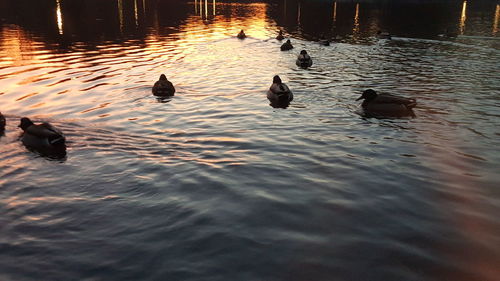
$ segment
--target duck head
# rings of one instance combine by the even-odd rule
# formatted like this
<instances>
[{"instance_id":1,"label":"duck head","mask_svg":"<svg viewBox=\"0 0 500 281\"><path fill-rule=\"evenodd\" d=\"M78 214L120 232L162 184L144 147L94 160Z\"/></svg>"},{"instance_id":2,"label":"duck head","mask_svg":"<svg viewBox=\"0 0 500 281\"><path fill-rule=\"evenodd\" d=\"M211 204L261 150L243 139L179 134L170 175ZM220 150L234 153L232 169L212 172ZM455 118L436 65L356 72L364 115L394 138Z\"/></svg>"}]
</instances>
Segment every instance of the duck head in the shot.
<instances>
[{"instance_id":1,"label":"duck head","mask_svg":"<svg viewBox=\"0 0 500 281\"><path fill-rule=\"evenodd\" d=\"M291 44L291 40L290 42L289 38L286 42L286 44Z\"/></svg>"},{"instance_id":2,"label":"duck head","mask_svg":"<svg viewBox=\"0 0 500 281\"><path fill-rule=\"evenodd\" d=\"M308 53L304 50L301 50L300 54L304 55Z\"/></svg>"},{"instance_id":3,"label":"duck head","mask_svg":"<svg viewBox=\"0 0 500 281\"><path fill-rule=\"evenodd\" d=\"M365 90L359 98L355 100L358 101L362 99L363 99L368 102L376 98L377 97L377 93L373 90L371 89L367 89L369 90Z\"/></svg>"},{"instance_id":4,"label":"duck head","mask_svg":"<svg viewBox=\"0 0 500 281\"><path fill-rule=\"evenodd\" d=\"M163 74L162 73L159 79L160 80L167 80L166 76Z\"/></svg>"},{"instance_id":5,"label":"duck head","mask_svg":"<svg viewBox=\"0 0 500 281\"><path fill-rule=\"evenodd\" d=\"M281 78L277 75L276 74L273 78L273 83L277 84L281 84L282 82Z\"/></svg>"},{"instance_id":6,"label":"duck head","mask_svg":"<svg viewBox=\"0 0 500 281\"><path fill-rule=\"evenodd\" d=\"M29 127L34 124L29 118L25 117L24 117L22 118L21 118L19 127L24 130L25 130Z\"/></svg>"}]
</instances>

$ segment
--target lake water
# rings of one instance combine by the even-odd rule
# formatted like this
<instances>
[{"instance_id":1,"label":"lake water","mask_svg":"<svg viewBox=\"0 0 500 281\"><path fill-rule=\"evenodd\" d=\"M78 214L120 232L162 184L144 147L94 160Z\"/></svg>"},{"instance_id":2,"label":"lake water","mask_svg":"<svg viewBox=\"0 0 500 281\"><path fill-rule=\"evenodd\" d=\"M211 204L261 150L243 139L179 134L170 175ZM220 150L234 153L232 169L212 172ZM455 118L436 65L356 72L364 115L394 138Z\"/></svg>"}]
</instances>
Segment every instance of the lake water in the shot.
<instances>
[{"instance_id":1,"label":"lake water","mask_svg":"<svg viewBox=\"0 0 500 281\"><path fill-rule=\"evenodd\" d=\"M409 1L360 2L342 1L199 2L138 0L99 1L95 0L6 0L0 2L0 110L7 118L6 134L0 137L0 280L344 280L459 280L495 281L500 277L500 39L499 35L500 5L495 1L426 1L420 5ZM20 140L19 118L24 116L52 123L67 135L67 156L55 160L24 148ZM356 99L365 88L418 99L414 118L380 119L361 117ZM270 107L265 93L277 73L296 95L287 109ZM156 100L150 89L162 72L173 82L178 92L169 100ZM306 49L315 62L309 70L295 67L295 58L301 49ZM280 43L273 38L281 28L296 48L287 52L279 51ZM322 35L342 37L330 46L321 46L316 40ZM393 40L378 40L375 36L378 29L393 33ZM438 36L447 30L459 34L457 39ZM234 37L243 28L249 37L241 41Z\"/></svg>"}]
</instances>

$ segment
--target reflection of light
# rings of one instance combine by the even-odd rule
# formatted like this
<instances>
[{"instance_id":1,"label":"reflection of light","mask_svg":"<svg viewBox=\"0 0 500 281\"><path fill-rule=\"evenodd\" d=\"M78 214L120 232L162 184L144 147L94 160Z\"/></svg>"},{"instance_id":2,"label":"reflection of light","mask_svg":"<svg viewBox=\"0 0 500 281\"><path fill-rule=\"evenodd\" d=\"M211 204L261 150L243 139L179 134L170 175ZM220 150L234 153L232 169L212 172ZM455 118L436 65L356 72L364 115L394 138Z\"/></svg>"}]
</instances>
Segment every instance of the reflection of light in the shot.
<instances>
[{"instance_id":1,"label":"reflection of light","mask_svg":"<svg viewBox=\"0 0 500 281\"><path fill-rule=\"evenodd\" d=\"M137 0L134 0L134 10L135 22L137 28L138 25L138 11L137 4Z\"/></svg>"},{"instance_id":2,"label":"reflection of light","mask_svg":"<svg viewBox=\"0 0 500 281\"><path fill-rule=\"evenodd\" d=\"M338 3L334 2L333 11L333 21L336 22L336 14L337 4Z\"/></svg>"},{"instance_id":3,"label":"reflection of light","mask_svg":"<svg viewBox=\"0 0 500 281\"><path fill-rule=\"evenodd\" d=\"M57 18L57 22L59 34L63 35L63 27L62 16L61 9L60 0L56 0L57 5L56 12Z\"/></svg>"},{"instance_id":4,"label":"reflection of light","mask_svg":"<svg viewBox=\"0 0 500 281\"><path fill-rule=\"evenodd\" d=\"M208 16L208 0L205 0L205 17L207 20Z\"/></svg>"},{"instance_id":5,"label":"reflection of light","mask_svg":"<svg viewBox=\"0 0 500 281\"><path fill-rule=\"evenodd\" d=\"M120 27L120 31L123 31L124 18L123 17L123 5L122 0L118 0L118 7L119 17Z\"/></svg>"},{"instance_id":6,"label":"reflection of light","mask_svg":"<svg viewBox=\"0 0 500 281\"><path fill-rule=\"evenodd\" d=\"M215 17L216 13L216 5L215 0L213 0L213 14Z\"/></svg>"},{"instance_id":7,"label":"reflection of light","mask_svg":"<svg viewBox=\"0 0 500 281\"><path fill-rule=\"evenodd\" d=\"M466 9L467 1L464 1L463 4L461 16L460 21L460 34L464 34L465 25L466 17Z\"/></svg>"},{"instance_id":8,"label":"reflection of light","mask_svg":"<svg viewBox=\"0 0 500 281\"><path fill-rule=\"evenodd\" d=\"M496 6L495 16L493 26L493 35L495 35L498 31L498 25L500 18L500 6L498 3Z\"/></svg>"},{"instance_id":9,"label":"reflection of light","mask_svg":"<svg viewBox=\"0 0 500 281\"><path fill-rule=\"evenodd\" d=\"M202 0L199 0L199 9L200 17L202 15L203 5Z\"/></svg>"},{"instance_id":10,"label":"reflection of light","mask_svg":"<svg viewBox=\"0 0 500 281\"><path fill-rule=\"evenodd\" d=\"M195 11L196 16L198 14L198 10L197 6L198 8L197 4L197 0L194 1Z\"/></svg>"},{"instance_id":11,"label":"reflection of light","mask_svg":"<svg viewBox=\"0 0 500 281\"><path fill-rule=\"evenodd\" d=\"M299 26L300 26L300 22L301 8L300 1L299 3L298 10L297 21Z\"/></svg>"},{"instance_id":12,"label":"reflection of light","mask_svg":"<svg viewBox=\"0 0 500 281\"><path fill-rule=\"evenodd\" d=\"M359 31L359 3L357 3L356 6L355 14L354 19L354 21L353 34L357 34Z\"/></svg>"}]
</instances>

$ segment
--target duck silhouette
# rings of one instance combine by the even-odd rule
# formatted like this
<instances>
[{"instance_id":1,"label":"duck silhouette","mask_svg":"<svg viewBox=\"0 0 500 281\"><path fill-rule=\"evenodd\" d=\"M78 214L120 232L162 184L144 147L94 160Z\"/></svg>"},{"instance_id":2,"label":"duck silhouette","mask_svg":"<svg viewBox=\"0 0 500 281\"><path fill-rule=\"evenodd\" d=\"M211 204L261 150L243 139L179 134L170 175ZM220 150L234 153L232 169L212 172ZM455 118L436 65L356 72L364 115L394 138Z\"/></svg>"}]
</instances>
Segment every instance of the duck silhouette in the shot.
<instances>
[{"instance_id":1,"label":"duck silhouette","mask_svg":"<svg viewBox=\"0 0 500 281\"><path fill-rule=\"evenodd\" d=\"M242 39L246 38L247 37L243 30L242 30L238 33L237 38Z\"/></svg>"},{"instance_id":2,"label":"duck silhouette","mask_svg":"<svg viewBox=\"0 0 500 281\"><path fill-rule=\"evenodd\" d=\"M34 150L45 156L48 156L52 158L63 158L66 154L66 141L65 137L61 131L48 123L34 124L28 117L22 117L19 127L24 131L21 138L22 143L30 150Z\"/></svg>"},{"instance_id":3,"label":"duck silhouette","mask_svg":"<svg viewBox=\"0 0 500 281\"><path fill-rule=\"evenodd\" d=\"M155 82L154 87L153 85L152 91L155 96L163 96L161 97L169 96L173 96L175 93L175 89L173 85L170 81L168 81L166 77L163 73L157 82Z\"/></svg>"},{"instance_id":4,"label":"duck silhouette","mask_svg":"<svg viewBox=\"0 0 500 281\"><path fill-rule=\"evenodd\" d=\"M307 53L305 50L302 50L299 55L296 61L296 65L300 67L305 68L312 66L313 63L311 58Z\"/></svg>"},{"instance_id":5,"label":"duck silhouette","mask_svg":"<svg viewBox=\"0 0 500 281\"><path fill-rule=\"evenodd\" d=\"M277 75L276 74L273 78L273 83L267 93L267 97L270 102L271 102L271 106L275 107L286 108L293 99L293 94L290 90L286 84L282 83L282 82L281 78Z\"/></svg>"},{"instance_id":6,"label":"duck silhouette","mask_svg":"<svg viewBox=\"0 0 500 281\"><path fill-rule=\"evenodd\" d=\"M387 32L383 32L380 30L378 30L377 33L377 37L380 39L386 39L390 40L392 39L391 35Z\"/></svg>"},{"instance_id":7,"label":"duck silhouette","mask_svg":"<svg viewBox=\"0 0 500 281\"><path fill-rule=\"evenodd\" d=\"M4 130L5 130L6 120L4 116L3 116L1 112L0 113L0 135L3 134Z\"/></svg>"},{"instance_id":8,"label":"duck silhouette","mask_svg":"<svg viewBox=\"0 0 500 281\"><path fill-rule=\"evenodd\" d=\"M280 30L278 35L277 35L276 39L280 41L284 39L283 31L281 30Z\"/></svg>"},{"instance_id":9,"label":"duck silhouette","mask_svg":"<svg viewBox=\"0 0 500 281\"><path fill-rule=\"evenodd\" d=\"M280 48L282 52L283 51L289 50L293 49L293 45L292 45L290 40L288 40L283 44L282 44Z\"/></svg>"},{"instance_id":10,"label":"duck silhouette","mask_svg":"<svg viewBox=\"0 0 500 281\"><path fill-rule=\"evenodd\" d=\"M402 116L415 116L412 110L417 104L415 99L400 97L392 95L386 94L377 94L373 89L369 89L364 91L360 97L355 101L363 100L361 106L365 112L372 115L381 116L395 117Z\"/></svg>"}]
</instances>

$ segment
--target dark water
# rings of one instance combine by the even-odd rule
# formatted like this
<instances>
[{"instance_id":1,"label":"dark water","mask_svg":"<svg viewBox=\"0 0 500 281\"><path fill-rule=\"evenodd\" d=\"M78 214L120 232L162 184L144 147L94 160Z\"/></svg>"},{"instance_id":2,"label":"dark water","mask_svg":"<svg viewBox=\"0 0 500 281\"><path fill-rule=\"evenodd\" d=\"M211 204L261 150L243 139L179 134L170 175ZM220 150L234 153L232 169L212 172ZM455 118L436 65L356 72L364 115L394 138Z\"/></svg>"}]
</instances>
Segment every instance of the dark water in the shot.
<instances>
[{"instance_id":1,"label":"dark water","mask_svg":"<svg viewBox=\"0 0 500 281\"><path fill-rule=\"evenodd\" d=\"M425 1L419 4L408 1L360 2L343 1L201 2L134 0L55 0L51 1L1 0L0 5L0 110L7 118L6 133L0 139L0 280L439 280L498 280L500 273L500 152L500 69L499 4L494 1ZM53 160L26 149L19 140L19 117L28 116L37 121L49 121L64 131L68 140L67 157ZM360 117L356 97L368 88L418 99L415 118L377 119ZM274 75L278 73L296 95L288 109L272 109L265 95ZM164 72L177 88L176 97L158 102L151 94L151 86ZM295 59L300 49L307 49L315 63L308 71L295 66ZM281 27L296 47L290 52L280 52L275 36ZM342 37L328 48L316 42L320 35ZM374 36L379 29L393 33L393 40L379 40ZM233 37L243 28L250 37L242 41ZM447 29L460 35L455 39L440 37Z\"/></svg>"}]
</instances>

